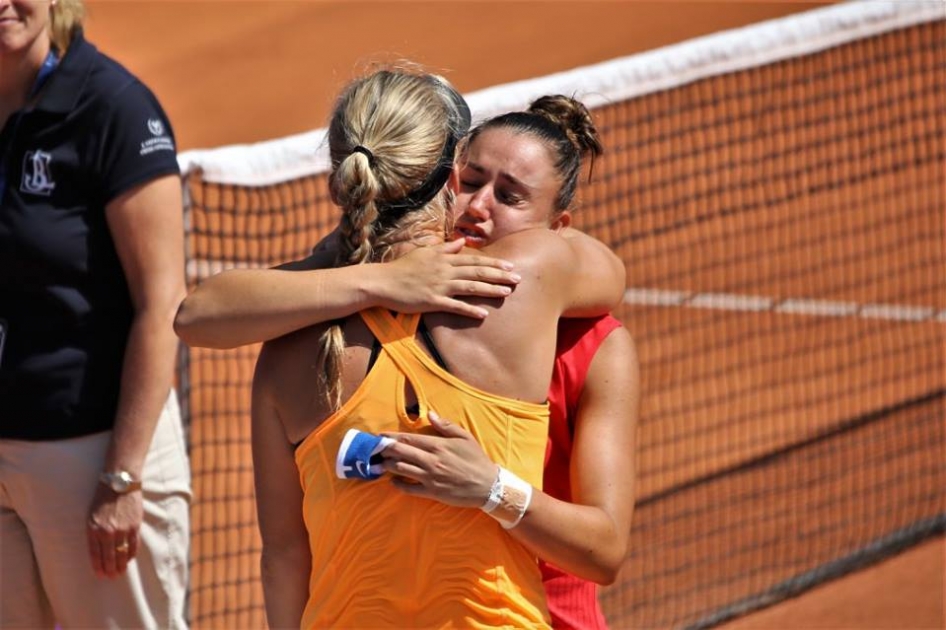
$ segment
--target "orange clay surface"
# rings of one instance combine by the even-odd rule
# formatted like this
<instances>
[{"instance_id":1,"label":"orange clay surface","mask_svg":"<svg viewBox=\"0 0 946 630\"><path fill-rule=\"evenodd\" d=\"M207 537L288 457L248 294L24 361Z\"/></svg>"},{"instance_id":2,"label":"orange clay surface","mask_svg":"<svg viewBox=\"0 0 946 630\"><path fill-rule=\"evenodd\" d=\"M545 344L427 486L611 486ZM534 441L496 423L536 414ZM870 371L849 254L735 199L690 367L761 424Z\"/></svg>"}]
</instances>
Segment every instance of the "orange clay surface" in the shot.
<instances>
[{"instance_id":1,"label":"orange clay surface","mask_svg":"<svg viewBox=\"0 0 946 630\"><path fill-rule=\"evenodd\" d=\"M446 75L463 92L594 63L827 4L823 2L758 2L504 1L407 1L173 0L88 0L87 35L100 49L122 62L154 90L173 121L181 150L260 141L324 126L333 96L352 75L371 61L410 58ZM944 541L940 537L885 562L724 626L730 630L808 628L944 628Z\"/></svg>"},{"instance_id":2,"label":"orange clay surface","mask_svg":"<svg viewBox=\"0 0 946 630\"><path fill-rule=\"evenodd\" d=\"M463 92L586 65L832 3L824 2L690 2L483 0L374 1L344 0L88 0L87 36L103 51L117 58L155 91L173 121L181 150L266 140L324 126L335 94L356 72L377 60L410 59L446 76Z\"/></svg>"}]
</instances>

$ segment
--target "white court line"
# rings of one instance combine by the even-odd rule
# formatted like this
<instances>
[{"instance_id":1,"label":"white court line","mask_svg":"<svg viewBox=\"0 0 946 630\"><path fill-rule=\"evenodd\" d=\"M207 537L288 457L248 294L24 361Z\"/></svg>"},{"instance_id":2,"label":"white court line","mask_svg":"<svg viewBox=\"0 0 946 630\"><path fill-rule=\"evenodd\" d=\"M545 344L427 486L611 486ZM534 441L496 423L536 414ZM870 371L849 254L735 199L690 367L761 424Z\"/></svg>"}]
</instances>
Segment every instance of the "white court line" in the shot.
<instances>
[{"instance_id":1,"label":"white court line","mask_svg":"<svg viewBox=\"0 0 946 630\"><path fill-rule=\"evenodd\" d=\"M808 316L853 317L911 322L931 321L946 324L946 309L941 310L931 307L885 304L870 304L801 298L780 299L766 296L720 293L704 293L642 288L628 288L624 296L624 303L630 305L698 308L748 312L772 311L777 313Z\"/></svg>"}]
</instances>

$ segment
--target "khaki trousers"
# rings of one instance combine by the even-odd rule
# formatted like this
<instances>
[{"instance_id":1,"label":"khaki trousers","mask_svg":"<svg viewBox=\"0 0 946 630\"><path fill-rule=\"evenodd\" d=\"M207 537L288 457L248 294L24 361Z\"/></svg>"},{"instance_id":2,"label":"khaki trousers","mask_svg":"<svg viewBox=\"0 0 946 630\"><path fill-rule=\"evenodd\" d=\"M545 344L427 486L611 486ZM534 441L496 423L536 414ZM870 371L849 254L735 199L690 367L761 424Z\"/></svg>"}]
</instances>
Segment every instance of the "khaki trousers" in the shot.
<instances>
[{"instance_id":1,"label":"khaki trousers","mask_svg":"<svg viewBox=\"0 0 946 630\"><path fill-rule=\"evenodd\" d=\"M0 627L5 628L107 628L186 628L185 613L188 567L190 475L177 400L172 392L159 420L142 474L144 511L138 556L129 563L125 574L115 579L97 577L92 570L86 531L88 512L112 433L105 432L79 438L45 442L0 440Z\"/></svg>"}]
</instances>

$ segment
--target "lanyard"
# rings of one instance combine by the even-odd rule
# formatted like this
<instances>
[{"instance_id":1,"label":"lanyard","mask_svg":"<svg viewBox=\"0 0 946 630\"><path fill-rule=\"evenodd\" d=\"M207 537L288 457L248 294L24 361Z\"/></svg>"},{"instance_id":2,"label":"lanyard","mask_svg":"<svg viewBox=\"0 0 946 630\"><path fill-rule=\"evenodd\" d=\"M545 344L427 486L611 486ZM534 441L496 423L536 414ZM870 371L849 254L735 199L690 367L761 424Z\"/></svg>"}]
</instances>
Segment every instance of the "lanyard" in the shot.
<instances>
[{"instance_id":1,"label":"lanyard","mask_svg":"<svg viewBox=\"0 0 946 630\"><path fill-rule=\"evenodd\" d=\"M30 91L28 99L32 99L40 90L59 63L59 58L52 49L48 53L41 66L33 86Z\"/></svg>"},{"instance_id":2,"label":"lanyard","mask_svg":"<svg viewBox=\"0 0 946 630\"><path fill-rule=\"evenodd\" d=\"M41 89L59 63L59 58L52 49L47 55L42 64L28 96L28 101L33 99ZM16 117L11 135L6 148L0 161L0 200L1 202L5 191L6 179L7 154L12 147L15 138L20 116L19 112L15 112L11 115Z\"/></svg>"}]
</instances>

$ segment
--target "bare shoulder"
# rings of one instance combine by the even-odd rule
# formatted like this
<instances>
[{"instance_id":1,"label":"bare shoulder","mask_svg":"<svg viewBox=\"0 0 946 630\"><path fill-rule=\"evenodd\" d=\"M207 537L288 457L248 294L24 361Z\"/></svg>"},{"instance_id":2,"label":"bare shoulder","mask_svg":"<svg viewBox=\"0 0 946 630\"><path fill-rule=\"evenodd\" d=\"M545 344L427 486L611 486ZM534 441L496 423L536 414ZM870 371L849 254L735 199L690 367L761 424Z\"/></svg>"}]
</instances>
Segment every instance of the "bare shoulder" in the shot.
<instances>
[{"instance_id":1,"label":"bare shoulder","mask_svg":"<svg viewBox=\"0 0 946 630\"><path fill-rule=\"evenodd\" d=\"M624 326L619 326L609 333L602 342L591 361L585 383L585 394L590 396L600 392L608 397L637 400L639 388L639 364L637 350L632 335Z\"/></svg>"},{"instance_id":2,"label":"bare shoulder","mask_svg":"<svg viewBox=\"0 0 946 630\"><path fill-rule=\"evenodd\" d=\"M551 230L536 228L510 234L502 237L480 250L483 254L511 261L515 266L515 271L523 277L545 278L554 277L561 279L563 274L567 274L574 266L573 253L570 247L564 239Z\"/></svg>"},{"instance_id":3,"label":"bare shoulder","mask_svg":"<svg viewBox=\"0 0 946 630\"><path fill-rule=\"evenodd\" d=\"M275 400L285 400L293 395L305 383L311 384L315 382L317 370L315 358L318 352L319 341L326 328L325 324L305 328L264 343L259 354L254 375L254 392L271 396Z\"/></svg>"},{"instance_id":4,"label":"bare shoulder","mask_svg":"<svg viewBox=\"0 0 946 630\"><path fill-rule=\"evenodd\" d=\"M601 353L605 356L629 364L633 363L636 367L638 361L636 346L633 337L626 327L622 325L617 327L608 334L602 342L596 355Z\"/></svg>"},{"instance_id":5,"label":"bare shoulder","mask_svg":"<svg viewBox=\"0 0 946 630\"><path fill-rule=\"evenodd\" d=\"M561 236L550 230L542 228L534 228L503 236L480 250L489 255L508 259L513 262L525 262L553 260L562 255L570 249L566 241Z\"/></svg>"}]
</instances>

